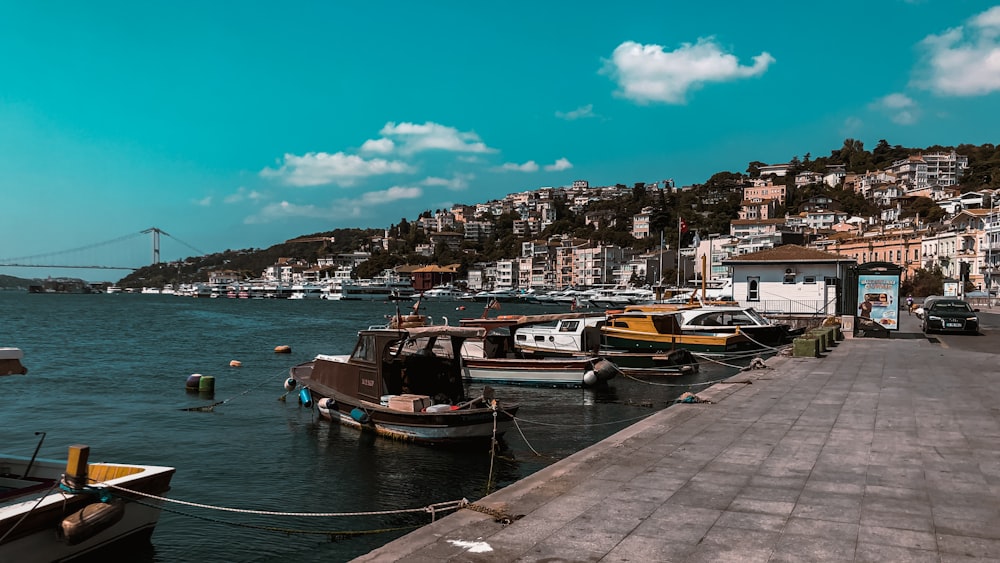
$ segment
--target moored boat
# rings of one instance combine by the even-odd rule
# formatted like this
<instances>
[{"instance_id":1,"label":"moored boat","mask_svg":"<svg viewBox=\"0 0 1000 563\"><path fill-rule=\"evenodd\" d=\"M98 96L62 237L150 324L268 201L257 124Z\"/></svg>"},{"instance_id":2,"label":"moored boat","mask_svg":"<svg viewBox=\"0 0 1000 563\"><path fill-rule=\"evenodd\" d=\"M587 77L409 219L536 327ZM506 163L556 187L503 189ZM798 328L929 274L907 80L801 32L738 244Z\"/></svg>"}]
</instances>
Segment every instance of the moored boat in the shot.
<instances>
[{"instance_id":1,"label":"moored boat","mask_svg":"<svg viewBox=\"0 0 1000 563\"><path fill-rule=\"evenodd\" d=\"M7 375L21 374L22 375L27 373L27 369L22 365L20 360L23 358L23 353L19 348L9 347L4 347L0 349L0 376Z\"/></svg>"},{"instance_id":2,"label":"moored boat","mask_svg":"<svg viewBox=\"0 0 1000 563\"><path fill-rule=\"evenodd\" d=\"M459 352L464 341L483 336L484 330L443 325L400 328L371 328L360 331L351 355L318 355L311 361L291 367L289 380L302 385L324 418L365 431L388 437L427 444L458 445L499 439L511 426L519 405L497 401L492 389L485 387L479 397L468 397L462 377L462 361Z\"/></svg>"},{"instance_id":3,"label":"moored boat","mask_svg":"<svg viewBox=\"0 0 1000 563\"><path fill-rule=\"evenodd\" d=\"M118 548L138 542L148 542L158 521L162 494L167 491L175 469L171 467L117 463L88 463L89 446L70 446L68 459L64 461L0 454L0 562L65 561L92 555L109 548Z\"/></svg>"},{"instance_id":4,"label":"moored boat","mask_svg":"<svg viewBox=\"0 0 1000 563\"><path fill-rule=\"evenodd\" d=\"M682 322L679 311L668 312L646 311L627 311L608 314L608 322L601 328L602 344L611 348L637 352L666 352L678 349L685 349L693 353L709 355L726 355L763 348L740 332L730 333L721 332L687 333L681 330Z\"/></svg>"}]
</instances>

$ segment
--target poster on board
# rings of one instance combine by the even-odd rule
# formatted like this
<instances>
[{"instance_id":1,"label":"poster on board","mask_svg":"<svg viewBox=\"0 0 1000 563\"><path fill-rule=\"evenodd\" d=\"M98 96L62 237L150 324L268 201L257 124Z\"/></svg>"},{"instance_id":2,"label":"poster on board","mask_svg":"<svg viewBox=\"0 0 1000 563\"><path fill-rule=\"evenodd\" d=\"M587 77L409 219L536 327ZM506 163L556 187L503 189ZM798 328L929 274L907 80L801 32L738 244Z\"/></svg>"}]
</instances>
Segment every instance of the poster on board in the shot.
<instances>
[{"instance_id":1,"label":"poster on board","mask_svg":"<svg viewBox=\"0 0 1000 563\"><path fill-rule=\"evenodd\" d=\"M899 282L899 277L895 275L869 275L863 274L858 276L858 317L869 318L889 330L898 330Z\"/></svg>"}]
</instances>

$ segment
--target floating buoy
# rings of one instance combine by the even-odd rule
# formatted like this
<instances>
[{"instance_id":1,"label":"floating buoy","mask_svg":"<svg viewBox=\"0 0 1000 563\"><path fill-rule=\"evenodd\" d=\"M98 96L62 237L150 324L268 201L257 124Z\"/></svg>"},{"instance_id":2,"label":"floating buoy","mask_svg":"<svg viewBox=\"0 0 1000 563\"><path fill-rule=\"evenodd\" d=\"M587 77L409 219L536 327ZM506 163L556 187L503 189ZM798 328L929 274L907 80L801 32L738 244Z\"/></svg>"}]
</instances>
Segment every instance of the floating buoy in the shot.
<instances>
[{"instance_id":1,"label":"floating buoy","mask_svg":"<svg viewBox=\"0 0 1000 563\"><path fill-rule=\"evenodd\" d=\"M214 384L215 380L214 376L204 376L204 375L200 377L198 387L199 392L204 393L210 393L214 392Z\"/></svg>"},{"instance_id":2,"label":"floating buoy","mask_svg":"<svg viewBox=\"0 0 1000 563\"><path fill-rule=\"evenodd\" d=\"M238 360L231 360L229 364L231 368L232 367L241 367L242 363Z\"/></svg>"},{"instance_id":3,"label":"floating buoy","mask_svg":"<svg viewBox=\"0 0 1000 563\"><path fill-rule=\"evenodd\" d=\"M301 405L307 408L311 408L312 404L312 398L310 389L306 387L301 389L299 393L299 401Z\"/></svg>"},{"instance_id":4,"label":"floating buoy","mask_svg":"<svg viewBox=\"0 0 1000 563\"><path fill-rule=\"evenodd\" d=\"M362 424L366 424L369 420L369 415L364 411L358 408L354 408L349 415L356 421Z\"/></svg>"},{"instance_id":5,"label":"floating buoy","mask_svg":"<svg viewBox=\"0 0 1000 563\"><path fill-rule=\"evenodd\" d=\"M455 310L462 311L466 309L466 307L464 306L459 306L455 308L457 309Z\"/></svg>"},{"instance_id":6,"label":"floating buoy","mask_svg":"<svg viewBox=\"0 0 1000 563\"><path fill-rule=\"evenodd\" d=\"M291 347L287 345L279 345L274 348L274 352L277 353L290 353L291 351Z\"/></svg>"},{"instance_id":7,"label":"floating buoy","mask_svg":"<svg viewBox=\"0 0 1000 563\"><path fill-rule=\"evenodd\" d=\"M288 391L292 391L297 385L297 381L294 378L290 377L285 380L284 384L284 388Z\"/></svg>"},{"instance_id":8,"label":"floating buoy","mask_svg":"<svg viewBox=\"0 0 1000 563\"><path fill-rule=\"evenodd\" d=\"M125 507L123 502L116 500L109 503L99 502L88 505L63 519L61 526L60 534L68 545L75 545L87 540L112 526L122 519L125 511Z\"/></svg>"},{"instance_id":9,"label":"floating buoy","mask_svg":"<svg viewBox=\"0 0 1000 563\"><path fill-rule=\"evenodd\" d=\"M202 376L201 374L192 374L187 377L186 384L186 389L194 391L198 390Z\"/></svg>"}]
</instances>

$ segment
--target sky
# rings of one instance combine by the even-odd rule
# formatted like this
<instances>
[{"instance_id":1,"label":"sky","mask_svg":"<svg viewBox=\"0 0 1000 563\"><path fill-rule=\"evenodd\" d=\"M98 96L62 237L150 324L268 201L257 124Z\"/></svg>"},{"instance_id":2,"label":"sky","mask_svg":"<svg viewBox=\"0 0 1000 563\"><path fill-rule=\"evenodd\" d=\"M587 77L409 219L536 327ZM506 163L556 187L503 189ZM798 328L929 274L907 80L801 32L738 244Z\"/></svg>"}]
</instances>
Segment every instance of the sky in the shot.
<instances>
[{"instance_id":1,"label":"sky","mask_svg":"<svg viewBox=\"0 0 1000 563\"><path fill-rule=\"evenodd\" d=\"M342 228L384 228L425 211L492 200L513 193L586 180L593 186L672 180L679 186L704 182L717 171L746 172L749 162L783 163L795 156L827 156L851 137L871 151L880 139L906 147L1000 143L1000 3L957 0L844 0L836 3L712 2L639 1L623 3L576 1L477 3L451 1L35 2L0 1L0 262L142 266L152 262L150 227L161 229L161 261L240 248L265 248L300 235ZM65 276L117 280L129 272L0 267L0 274L28 277Z\"/></svg>"}]
</instances>

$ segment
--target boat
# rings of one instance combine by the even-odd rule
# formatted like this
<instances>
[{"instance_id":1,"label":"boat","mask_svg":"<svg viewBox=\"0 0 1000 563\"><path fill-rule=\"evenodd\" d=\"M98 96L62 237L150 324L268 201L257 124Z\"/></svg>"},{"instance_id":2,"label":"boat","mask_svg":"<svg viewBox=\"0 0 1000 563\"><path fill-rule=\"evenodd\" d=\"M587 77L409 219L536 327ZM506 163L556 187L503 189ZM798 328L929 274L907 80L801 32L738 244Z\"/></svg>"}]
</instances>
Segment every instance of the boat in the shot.
<instances>
[{"instance_id":1,"label":"boat","mask_svg":"<svg viewBox=\"0 0 1000 563\"><path fill-rule=\"evenodd\" d=\"M309 283L302 283L300 284L293 284L290 289L290 293L287 298L294 300L317 299L321 299L323 296L323 286Z\"/></svg>"},{"instance_id":2,"label":"boat","mask_svg":"<svg viewBox=\"0 0 1000 563\"><path fill-rule=\"evenodd\" d=\"M400 300L409 300L413 298L415 293L411 283L402 281L377 281L354 280L341 282L341 300L381 301Z\"/></svg>"},{"instance_id":3,"label":"boat","mask_svg":"<svg viewBox=\"0 0 1000 563\"><path fill-rule=\"evenodd\" d=\"M168 490L175 468L171 467L117 463L88 463L89 447L84 445L70 446L67 461L36 458L44 433L32 457L0 454L0 561L66 561L135 545L139 542L148 542L159 519L162 495Z\"/></svg>"},{"instance_id":4,"label":"boat","mask_svg":"<svg viewBox=\"0 0 1000 563\"><path fill-rule=\"evenodd\" d=\"M694 334L742 333L760 345L772 347L787 343L795 336L802 333L802 329L794 329L788 324L773 322L762 315L753 308L735 305L707 305L698 307L677 309L681 319L680 330L685 333ZM627 307L626 311L642 309L638 307Z\"/></svg>"},{"instance_id":5,"label":"boat","mask_svg":"<svg viewBox=\"0 0 1000 563\"><path fill-rule=\"evenodd\" d=\"M595 289L587 299L590 305L596 308L603 308L607 309L622 308L630 305L647 304L655 302L655 294L652 290L632 287L617 287L609 288Z\"/></svg>"},{"instance_id":6,"label":"boat","mask_svg":"<svg viewBox=\"0 0 1000 563\"><path fill-rule=\"evenodd\" d=\"M477 302L493 303L491 302L506 303L515 302L519 300L520 292L514 289L501 288L487 291L481 291L472 295L471 300Z\"/></svg>"},{"instance_id":7,"label":"boat","mask_svg":"<svg viewBox=\"0 0 1000 563\"><path fill-rule=\"evenodd\" d=\"M420 294L420 299L431 301L445 301L468 300L471 296L470 292L463 291L450 284L436 286Z\"/></svg>"},{"instance_id":8,"label":"boat","mask_svg":"<svg viewBox=\"0 0 1000 563\"><path fill-rule=\"evenodd\" d=\"M24 353L18 348L10 347L4 347L0 349L0 376L7 375L26 374L28 370L20 363Z\"/></svg>"},{"instance_id":9,"label":"boat","mask_svg":"<svg viewBox=\"0 0 1000 563\"><path fill-rule=\"evenodd\" d=\"M682 320L680 311L665 311L632 310L609 313L607 323L601 327L602 345L612 348L636 352L666 352L678 349L684 349L704 355L728 355L746 351L763 349L763 347L738 331L732 332L717 331L713 332L689 333L681 330Z\"/></svg>"},{"instance_id":10,"label":"boat","mask_svg":"<svg viewBox=\"0 0 1000 563\"><path fill-rule=\"evenodd\" d=\"M530 357L579 357L596 356L609 361L621 372L627 374L682 374L698 371L697 359L685 348L665 351L639 351L614 348L605 344L602 329L608 322L608 313L578 312L546 315L529 315L508 321L514 334L514 344L523 356Z\"/></svg>"},{"instance_id":11,"label":"boat","mask_svg":"<svg viewBox=\"0 0 1000 563\"><path fill-rule=\"evenodd\" d=\"M432 445L460 446L466 444L499 440L512 425L519 405L498 401L491 387L485 386L478 397L468 397L462 375L461 345L469 338L481 338L485 333L484 329L441 325L400 328L372 327L359 331L357 343L350 355L317 355L313 360L291 367L285 389L301 384L300 399L301 404L315 404L322 417L364 431L402 440Z\"/></svg>"},{"instance_id":12,"label":"boat","mask_svg":"<svg viewBox=\"0 0 1000 563\"><path fill-rule=\"evenodd\" d=\"M523 321L524 317L509 317L502 319L464 319L459 322L462 327L479 326L487 330L483 337L466 339L461 350L464 379L473 382L555 387L590 387L605 384L617 374L618 370L614 364L594 354L578 354L559 357L548 357L525 354L515 344L515 322Z\"/></svg>"}]
</instances>

